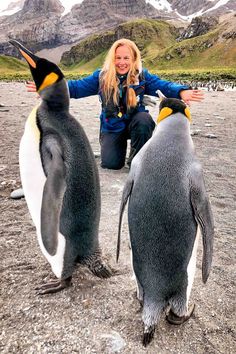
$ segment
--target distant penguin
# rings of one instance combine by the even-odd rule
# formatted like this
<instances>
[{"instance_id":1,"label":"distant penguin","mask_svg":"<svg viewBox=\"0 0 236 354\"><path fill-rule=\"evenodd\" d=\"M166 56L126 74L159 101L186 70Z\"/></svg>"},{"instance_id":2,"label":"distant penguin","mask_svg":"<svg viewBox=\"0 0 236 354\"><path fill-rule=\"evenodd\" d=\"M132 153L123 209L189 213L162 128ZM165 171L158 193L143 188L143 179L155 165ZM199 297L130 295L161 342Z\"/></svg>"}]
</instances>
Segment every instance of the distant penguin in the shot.
<instances>
[{"instance_id":1,"label":"distant penguin","mask_svg":"<svg viewBox=\"0 0 236 354\"><path fill-rule=\"evenodd\" d=\"M185 103L177 99L166 98L161 101L157 127L152 137L142 148L132 161L131 168L124 189L121 203L117 250L117 261L119 256L121 225L123 212L128 199L128 220L134 272L136 277L138 298L143 307L143 313L142 318L144 326L143 337L143 345L146 346L152 340L157 323L163 310L170 304L170 311L166 319L173 324L180 324L189 319L193 312L195 306L188 307L189 298L195 272L198 237L198 228L201 232L203 241L202 277L204 284L208 278L212 261L214 228L212 212L205 188L201 166L195 155L194 148L190 133L190 112Z\"/></svg>"},{"instance_id":2,"label":"distant penguin","mask_svg":"<svg viewBox=\"0 0 236 354\"><path fill-rule=\"evenodd\" d=\"M102 262L98 236L101 204L99 174L91 147L82 127L69 112L69 94L67 84L62 73L57 65L45 59L37 57L17 41L11 39L10 43L17 48L28 63L39 94L42 100L40 105L32 111L26 123L24 134L21 140L19 154L20 174L25 197L31 216L36 227L38 241L43 254L50 264L53 272L58 279L37 288L39 294L56 292L70 285L73 271L76 263L86 264L93 273L99 277L109 277L111 273L108 267Z\"/></svg>"}]
</instances>

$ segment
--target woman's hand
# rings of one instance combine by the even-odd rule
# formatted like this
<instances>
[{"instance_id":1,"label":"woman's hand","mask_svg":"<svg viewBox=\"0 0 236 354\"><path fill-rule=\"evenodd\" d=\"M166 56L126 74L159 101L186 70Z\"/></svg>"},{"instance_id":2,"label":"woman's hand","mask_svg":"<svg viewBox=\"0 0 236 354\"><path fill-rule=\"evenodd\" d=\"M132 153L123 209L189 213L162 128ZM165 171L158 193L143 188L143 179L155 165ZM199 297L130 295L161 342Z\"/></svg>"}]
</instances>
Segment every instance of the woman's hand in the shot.
<instances>
[{"instance_id":1,"label":"woman's hand","mask_svg":"<svg viewBox=\"0 0 236 354\"><path fill-rule=\"evenodd\" d=\"M200 90L184 90L180 91L180 96L183 101L188 105L190 105L190 101L200 102L204 99L204 95L202 91Z\"/></svg>"},{"instance_id":2,"label":"woman's hand","mask_svg":"<svg viewBox=\"0 0 236 354\"><path fill-rule=\"evenodd\" d=\"M34 82L32 81L26 81L25 84L26 87L28 92L32 92L36 93L38 99L39 97L40 99L40 96L37 92L36 86Z\"/></svg>"},{"instance_id":3,"label":"woman's hand","mask_svg":"<svg viewBox=\"0 0 236 354\"><path fill-rule=\"evenodd\" d=\"M32 81L26 81L25 85L27 89L28 92L37 92L35 83Z\"/></svg>"}]
</instances>

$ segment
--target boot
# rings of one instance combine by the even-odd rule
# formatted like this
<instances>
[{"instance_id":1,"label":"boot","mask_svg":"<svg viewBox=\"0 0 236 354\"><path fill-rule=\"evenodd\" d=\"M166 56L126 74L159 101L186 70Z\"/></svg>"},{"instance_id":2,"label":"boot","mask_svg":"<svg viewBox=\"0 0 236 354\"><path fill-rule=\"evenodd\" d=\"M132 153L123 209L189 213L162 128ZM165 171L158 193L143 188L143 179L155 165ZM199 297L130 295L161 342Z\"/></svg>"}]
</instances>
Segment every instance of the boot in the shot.
<instances>
[{"instance_id":1,"label":"boot","mask_svg":"<svg viewBox=\"0 0 236 354\"><path fill-rule=\"evenodd\" d=\"M130 168L132 160L134 157L136 153L136 149L131 147L128 159L127 160L127 164L129 168Z\"/></svg>"}]
</instances>

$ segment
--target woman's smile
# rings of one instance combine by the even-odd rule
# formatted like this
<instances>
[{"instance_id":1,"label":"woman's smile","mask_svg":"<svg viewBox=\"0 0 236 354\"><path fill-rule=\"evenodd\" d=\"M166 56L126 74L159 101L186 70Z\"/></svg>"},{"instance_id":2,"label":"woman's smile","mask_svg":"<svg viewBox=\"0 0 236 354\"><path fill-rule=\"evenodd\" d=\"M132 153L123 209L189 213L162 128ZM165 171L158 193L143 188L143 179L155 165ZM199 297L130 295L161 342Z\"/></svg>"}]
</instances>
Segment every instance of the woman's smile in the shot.
<instances>
[{"instance_id":1,"label":"woman's smile","mask_svg":"<svg viewBox=\"0 0 236 354\"><path fill-rule=\"evenodd\" d=\"M125 45L121 46L120 46L116 49L115 56L115 63L116 71L119 75L123 75L127 73L130 69L132 61L132 57L130 49Z\"/></svg>"}]
</instances>

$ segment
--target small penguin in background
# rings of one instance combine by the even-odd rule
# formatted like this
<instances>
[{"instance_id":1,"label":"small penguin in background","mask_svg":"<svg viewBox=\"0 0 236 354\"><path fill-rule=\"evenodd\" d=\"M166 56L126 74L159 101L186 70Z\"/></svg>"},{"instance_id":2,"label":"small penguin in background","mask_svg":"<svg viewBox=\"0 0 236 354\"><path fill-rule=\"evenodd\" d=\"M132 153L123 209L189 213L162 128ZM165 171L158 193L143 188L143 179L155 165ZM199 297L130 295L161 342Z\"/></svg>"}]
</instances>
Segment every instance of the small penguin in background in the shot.
<instances>
[{"instance_id":1,"label":"small penguin in background","mask_svg":"<svg viewBox=\"0 0 236 354\"><path fill-rule=\"evenodd\" d=\"M86 264L96 276L103 278L111 277L111 270L102 262L98 236L101 204L100 187L98 171L93 152L87 137L82 127L69 112L69 94L67 84L62 73L57 65L45 59L36 56L16 40L11 40L10 43L17 48L28 63L39 94L42 100L40 105L33 109L26 122L25 129L20 145L19 160L21 179L27 205L36 228L38 241L43 254L50 264L53 272L58 279L37 288L39 294L53 293L70 286L73 271L76 263Z\"/></svg>"},{"instance_id":2,"label":"small penguin in background","mask_svg":"<svg viewBox=\"0 0 236 354\"><path fill-rule=\"evenodd\" d=\"M143 345L147 346L151 341L154 335L155 327L159 320L162 312L170 305L170 310L166 318L169 323L176 324L181 324L190 318L194 310L194 305L188 305L196 267L196 259L199 231L202 233L203 244L202 279L205 284L208 278L212 262L214 229L212 212L205 188L201 165L195 155L194 147L190 133L190 123L191 117L189 109L182 100L165 98L160 102L158 122L156 129L152 137L142 148L132 161L131 168L123 192L120 210L117 250L117 262L119 257L122 216L128 199L128 221L132 254L132 262L137 284L137 296L143 308L142 320L144 325L143 334Z\"/></svg>"}]
</instances>

